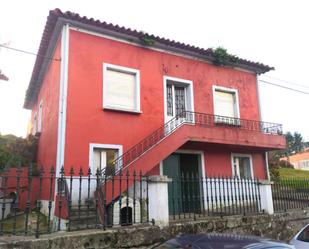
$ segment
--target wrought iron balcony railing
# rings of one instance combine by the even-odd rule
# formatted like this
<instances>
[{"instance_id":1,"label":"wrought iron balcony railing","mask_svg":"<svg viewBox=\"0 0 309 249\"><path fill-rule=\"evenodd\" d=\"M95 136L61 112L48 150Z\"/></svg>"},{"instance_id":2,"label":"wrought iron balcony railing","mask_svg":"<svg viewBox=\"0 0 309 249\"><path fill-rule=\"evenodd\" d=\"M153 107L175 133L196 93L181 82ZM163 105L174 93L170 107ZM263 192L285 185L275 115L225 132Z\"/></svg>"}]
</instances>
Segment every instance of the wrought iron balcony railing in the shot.
<instances>
[{"instance_id":1,"label":"wrought iron balcony railing","mask_svg":"<svg viewBox=\"0 0 309 249\"><path fill-rule=\"evenodd\" d=\"M250 120L215 115L196 112L186 111L175 117L166 123L132 147L123 154L114 160L113 164L117 174L122 168L122 170L129 166L130 164L162 140L184 124L196 125L203 126L218 126L229 127L233 129L246 130L254 132L258 132L263 134L276 135L282 135L282 125L280 124ZM105 171L104 169L101 174L104 175Z\"/></svg>"}]
</instances>

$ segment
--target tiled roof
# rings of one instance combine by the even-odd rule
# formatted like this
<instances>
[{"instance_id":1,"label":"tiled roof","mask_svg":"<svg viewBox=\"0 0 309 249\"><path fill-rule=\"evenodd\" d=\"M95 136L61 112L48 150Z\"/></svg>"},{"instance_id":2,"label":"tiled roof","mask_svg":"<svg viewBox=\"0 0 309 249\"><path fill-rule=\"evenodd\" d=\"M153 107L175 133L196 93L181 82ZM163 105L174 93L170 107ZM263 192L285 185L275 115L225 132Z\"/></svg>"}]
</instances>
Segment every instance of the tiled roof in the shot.
<instances>
[{"instance_id":1,"label":"tiled roof","mask_svg":"<svg viewBox=\"0 0 309 249\"><path fill-rule=\"evenodd\" d=\"M211 49L206 49L186 44L139 31L104 22L83 16L69 11L63 12L59 9L50 10L47 20L38 52L38 54L43 56L38 56L35 63L30 83L27 92L24 105L26 108L30 108L31 103L38 92L40 85L38 82L38 77L44 57L45 56L54 30L58 19L61 18L69 22L74 22L75 25L81 24L97 28L103 31L107 31L120 34L132 38L139 39L141 42L144 37L146 37L156 44L160 44L160 47L169 50L173 49L179 51L195 54L209 62L212 62L215 58L215 52ZM256 62L254 62L240 58L236 56L232 56L229 65L249 70L260 74L274 69L275 68Z\"/></svg>"}]
</instances>

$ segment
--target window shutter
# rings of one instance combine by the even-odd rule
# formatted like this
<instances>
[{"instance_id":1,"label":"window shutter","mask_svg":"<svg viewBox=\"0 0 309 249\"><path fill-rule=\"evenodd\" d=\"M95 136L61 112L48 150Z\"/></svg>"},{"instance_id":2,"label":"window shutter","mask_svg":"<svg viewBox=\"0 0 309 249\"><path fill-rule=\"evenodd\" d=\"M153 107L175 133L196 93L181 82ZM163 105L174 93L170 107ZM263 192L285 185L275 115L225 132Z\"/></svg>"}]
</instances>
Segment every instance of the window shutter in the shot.
<instances>
[{"instance_id":1,"label":"window shutter","mask_svg":"<svg viewBox=\"0 0 309 249\"><path fill-rule=\"evenodd\" d=\"M35 113L33 117L33 122L32 133L34 136L37 132L37 114Z\"/></svg>"},{"instance_id":2,"label":"window shutter","mask_svg":"<svg viewBox=\"0 0 309 249\"><path fill-rule=\"evenodd\" d=\"M94 171L96 174L97 169L102 170L106 167L106 152L99 149L94 149L93 154L93 159Z\"/></svg>"},{"instance_id":3,"label":"window shutter","mask_svg":"<svg viewBox=\"0 0 309 249\"><path fill-rule=\"evenodd\" d=\"M106 80L105 84L107 84L106 87L107 94L106 95L106 102L107 106L131 110L136 110L136 105L135 101L136 97L136 75L132 73L122 72L114 70L108 69L106 71Z\"/></svg>"},{"instance_id":4,"label":"window shutter","mask_svg":"<svg viewBox=\"0 0 309 249\"><path fill-rule=\"evenodd\" d=\"M250 159L249 157L242 157L240 158L239 159L239 171L240 177L245 178L251 178L251 174Z\"/></svg>"},{"instance_id":5,"label":"window shutter","mask_svg":"<svg viewBox=\"0 0 309 249\"><path fill-rule=\"evenodd\" d=\"M39 106L38 119L38 132L41 132L42 130L42 121L43 109L43 105L41 102Z\"/></svg>"},{"instance_id":6,"label":"window shutter","mask_svg":"<svg viewBox=\"0 0 309 249\"><path fill-rule=\"evenodd\" d=\"M220 91L215 91L215 115L217 115L229 117L234 117L236 118L237 116L235 112L235 104L234 95L235 94L226 92Z\"/></svg>"},{"instance_id":7,"label":"window shutter","mask_svg":"<svg viewBox=\"0 0 309 249\"><path fill-rule=\"evenodd\" d=\"M100 151L95 149L93 152L93 169L96 174L97 169L100 169L101 159Z\"/></svg>"}]
</instances>

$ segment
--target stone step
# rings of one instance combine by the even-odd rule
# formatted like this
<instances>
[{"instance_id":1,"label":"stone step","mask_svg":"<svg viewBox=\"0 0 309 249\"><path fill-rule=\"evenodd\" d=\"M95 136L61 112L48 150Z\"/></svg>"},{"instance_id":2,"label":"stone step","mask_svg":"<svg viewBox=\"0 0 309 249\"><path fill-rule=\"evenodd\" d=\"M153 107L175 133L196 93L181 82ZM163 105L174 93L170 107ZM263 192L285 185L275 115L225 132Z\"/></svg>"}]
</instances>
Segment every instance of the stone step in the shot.
<instances>
[{"instance_id":1,"label":"stone step","mask_svg":"<svg viewBox=\"0 0 309 249\"><path fill-rule=\"evenodd\" d=\"M72 205L71 208L72 210L76 210L79 209L79 206L77 205ZM83 205L80 206L80 210L81 209L88 209L88 206L83 204ZM90 206L89 204L89 209L95 209L96 206L92 204Z\"/></svg>"},{"instance_id":2,"label":"stone step","mask_svg":"<svg viewBox=\"0 0 309 249\"><path fill-rule=\"evenodd\" d=\"M88 207L84 205L83 204L80 208L77 206L72 206L70 210L70 216L73 216L81 214L81 215L85 215L93 213L96 213L96 207L94 206L90 206Z\"/></svg>"},{"instance_id":3,"label":"stone step","mask_svg":"<svg viewBox=\"0 0 309 249\"><path fill-rule=\"evenodd\" d=\"M93 199L89 199L84 202L83 203L80 207L77 205L73 205L70 210L70 230L77 230L89 228L94 228L98 225L96 224L97 218L97 213L96 209L95 202ZM88 207L87 203L88 204L90 205Z\"/></svg>"},{"instance_id":4,"label":"stone step","mask_svg":"<svg viewBox=\"0 0 309 249\"><path fill-rule=\"evenodd\" d=\"M83 215L77 216L79 215L74 216L70 216L70 220L73 221L79 221L92 220L96 218L96 214L93 214L89 215Z\"/></svg>"},{"instance_id":5,"label":"stone step","mask_svg":"<svg viewBox=\"0 0 309 249\"><path fill-rule=\"evenodd\" d=\"M70 210L71 215L72 214L76 214L80 213L83 214L81 213L85 214L89 212L89 213L96 212L96 208L92 207L91 208L87 209L89 208L85 208L77 209L79 208L75 209L75 208Z\"/></svg>"},{"instance_id":6,"label":"stone step","mask_svg":"<svg viewBox=\"0 0 309 249\"><path fill-rule=\"evenodd\" d=\"M80 228L78 229L84 228L92 226L95 226L96 224L96 216L92 216L94 217L83 217L76 219L70 219L70 228Z\"/></svg>"},{"instance_id":7,"label":"stone step","mask_svg":"<svg viewBox=\"0 0 309 249\"><path fill-rule=\"evenodd\" d=\"M78 224L74 224L74 223L70 225L70 231L74 231L79 230L87 229L102 228L98 225L94 223L96 222L91 223L89 222L87 226L87 223Z\"/></svg>"}]
</instances>

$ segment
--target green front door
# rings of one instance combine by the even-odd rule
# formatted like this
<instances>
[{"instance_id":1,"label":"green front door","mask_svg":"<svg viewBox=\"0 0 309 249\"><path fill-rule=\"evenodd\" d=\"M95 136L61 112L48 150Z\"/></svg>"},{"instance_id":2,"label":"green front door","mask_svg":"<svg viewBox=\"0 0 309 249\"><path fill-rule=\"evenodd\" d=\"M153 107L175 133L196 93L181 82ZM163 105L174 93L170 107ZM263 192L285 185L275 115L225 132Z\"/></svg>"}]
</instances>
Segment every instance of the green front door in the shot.
<instances>
[{"instance_id":1,"label":"green front door","mask_svg":"<svg viewBox=\"0 0 309 249\"><path fill-rule=\"evenodd\" d=\"M198 166L199 164L198 159L198 155L194 154L172 154L163 161L163 174L174 180L168 184L168 190L169 212L170 215L186 212L200 212L200 192L198 178Z\"/></svg>"},{"instance_id":2,"label":"green front door","mask_svg":"<svg viewBox=\"0 0 309 249\"><path fill-rule=\"evenodd\" d=\"M201 206L200 192L199 175L198 165L199 165L198 159L198 155L194 154L180 154L180 171L182 176L184 180L182 185L183 203L183 211L187 213L191 213L195 212L196 213L200 212Z\"/></svg>"},{"instance_id":3,"label":"green front door","mask_svg":"<svg viewBox=\"0 0 309 249\"><path fill-rule=\"evenodd\" d=\"M181 178L180 171L180 158L179 154L172 154L163 161L163 175L167 176L173 180L171 183L168 183L168 198L169 210L169 214L173 215L182 212L182 202L181 200L182 196L181 187L180 176Z\"/></svg>"}]
</instances>

